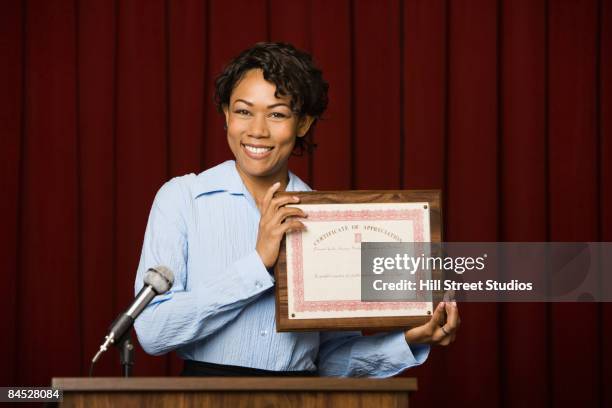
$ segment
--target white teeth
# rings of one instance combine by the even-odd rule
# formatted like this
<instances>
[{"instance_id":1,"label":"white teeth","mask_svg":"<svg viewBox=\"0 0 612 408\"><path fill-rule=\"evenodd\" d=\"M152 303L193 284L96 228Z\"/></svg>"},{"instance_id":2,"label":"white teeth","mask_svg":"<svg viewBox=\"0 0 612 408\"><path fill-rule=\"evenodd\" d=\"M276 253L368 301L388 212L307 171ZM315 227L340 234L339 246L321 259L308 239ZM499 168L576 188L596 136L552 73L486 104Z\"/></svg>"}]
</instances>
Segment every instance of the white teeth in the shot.
<instances>
[{"instance_id":1,"label":"white teeth","mask_svg":"<svg viewBox=\"0 0 612 408\"><path fill-rule=\"evenodd\" d=\"M271 150L273 149L270 147L255 147L247 145L244 145L247 150L255 154L262 154Z\"/></svg>"}]
</instances>

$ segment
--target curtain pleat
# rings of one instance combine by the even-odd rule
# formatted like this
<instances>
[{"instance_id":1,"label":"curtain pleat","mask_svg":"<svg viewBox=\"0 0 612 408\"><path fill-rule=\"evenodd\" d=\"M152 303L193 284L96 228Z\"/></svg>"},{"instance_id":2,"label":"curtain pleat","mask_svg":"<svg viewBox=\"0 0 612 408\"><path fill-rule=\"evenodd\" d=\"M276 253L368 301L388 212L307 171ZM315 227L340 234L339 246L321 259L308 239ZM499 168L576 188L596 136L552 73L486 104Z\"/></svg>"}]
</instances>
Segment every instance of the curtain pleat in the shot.
<instances>
[{"instance_id":1,"label":"curtain pleat","mask_svg":"<svg viewBox=\"0 0 612 408\"><path fill-rule=\"evenodd\" d=\"M315 136L317 147L312 157L312 183L318 190L349 190L351 185L353 159L351 154L353 143L353 125L351 112L354 100L351 39L352 33L352 9L350 0L331 1L326 0L311 0L311 51L315 60L324 72L324 76L330 84L329 93L330 104L322 119L316 125Z\"/></svg>"},{"instance_id":2,"label":"curtain pleat","mask_svg":"<svg viewBox=\"0 0 612 408\"><path fill-rule=\"evenodd\" d=\"M598 93L597 97L598 105L597 126L599 141L599 218L599 239L603 241L612 241L612 4L608 1L599 1L598 6L599 47L598 54L599 59L598 74ZM599 356L599 384L601 395L601 406L607 406L612 404L612 388L609 383L604 380L606 371L612 361L612 344L608 341L612 336L612 305L603 303L600 307L601 319L598 323L601 331L599 341L601 352Z\"/></svg>"},{"instance_id":3,"label":"curtain pleat","mask_svg":"<svg viewBox=\"0 0 612 408\"><path fill-rule=\"evenodd\" d=\"M10 2L0 14L0 32L2 59L8 62L0 64L0 126L0 132L2 144L0 151L0 190L3 196L0 200L0 209L2 228L0 228L0 269L2 273L3 287L9 295L0 297L0 309L4 314L4 318L0 320L0 329L9 335L0 336L0 357L5 363L5 368L0 371L0 383L5 384L14 383L17 375L17 327L18 319L17 296L19 285L19 279L16 272L20 269L20 233L21 193L22 137L24 106L24 47L25 37L24 32L25 10L20 2Z\"/></svg>"},{"instance_id":4,"label":"curtain pleat","mask_svg":"<svg viewBox=\"0 0 612 408\"><path fill-rule=\"evenodd\" d=\"M499 137L498 127L499 105L498 93L499 83L497 68L499 58L498 35L498 4L487 0L471 1L449 1L448 87L448 98L446 154L446 184L445 241L497 241L499 237ZM462 336L458 337L455 350L461 348L464 352L447 352L446 367L471 367L470 376L463 381L451 381L456 374L449 373L449 393L451 398L459 400L481 401L482 405L495 406L501 401L498 376L501 353L498 347L499 323L497 305L484 303L473 303L462 306L462 321L471 322L462 326ZM474 358L484 355L488 358Z\"/></svg>"},{"instance_id":5,"label":"curtain pleat","mask_svg":"<svg viewBox=\"0 0 612 408\"><path fill-rule=\"evenodd\" d=\"M549 60L548 73L548 145L549 239L553 241L598 241L598 155L599 147L596 118L597 70L596 47L598 43L597 1L581 3L573 2L553 2L549 4L548 56ZM549 325L551 337L549 342L552 402L595 406L600 398L598 341L600 324L597 304L552 304ZM580 393L571 388L574 383L571 378L580 377ZM592 345L592 352L583 352L587 345Z\"/></svg>"},{"instance_id":6,"label":"curtain pleat","mask_svg":"<svg viewBox=\"0 0 612 408\"><path fill-rule=\"evenodd\" d=\"M500 101L500 201L500 241L547 241L547 131L546 108L547 100L546 73L547 69L546 36L547 13L545 0L533 1L519 1L503 2L500 43L501 51L500 93L503 97ZM501 352L500 362L501 398L508 407L545 406L549 398L548 360L547 347L550 337L547 327L548 311L546 304L502 304L498 306L500 323L499 339Z\"/></svg>"},{"instance_id":7,"label":"curtain pleat","mask_svg":"<svg viewBox=\"0 0 612 408\"><path fill-rule=\"evenodd\" d=\"M19 245L19 270L14 272L18 277L16 329L13 333L17 336L17 381L38 384L48 384L50 374L67 375L80 372L82 353L80 318L81 312L80 282L79 223L80 215L78 173L79 163L77 117L76 11L74 2L61 2L56 4L40 0L26 2L26 30L24 78L25 82L25 121L21 136L22 142L21 189Z\"/></svg>"},{"instance_id":8,"label":"curtain pleat","mask_svg":"<svg viewBox=\"0 0 612 408\"><path fill-rule=\"evenodd\" d=\"M79 222L80 242L79 252L80 256L79 274L81 281L80 296L82 300L80 330L84 354L81 363L82 373L89 368L87 356L100 345L100 330L109 325L118 309L115 300L115 209L115 127L116 77L115 69L117 36L116 5L105 0L78 3L77 60L78 90L77 95L79 150L79 161L78 172L81 210ZM96 368L101 372L111 373L117 362L107 358Z\"/></svg>"}]
</instances>

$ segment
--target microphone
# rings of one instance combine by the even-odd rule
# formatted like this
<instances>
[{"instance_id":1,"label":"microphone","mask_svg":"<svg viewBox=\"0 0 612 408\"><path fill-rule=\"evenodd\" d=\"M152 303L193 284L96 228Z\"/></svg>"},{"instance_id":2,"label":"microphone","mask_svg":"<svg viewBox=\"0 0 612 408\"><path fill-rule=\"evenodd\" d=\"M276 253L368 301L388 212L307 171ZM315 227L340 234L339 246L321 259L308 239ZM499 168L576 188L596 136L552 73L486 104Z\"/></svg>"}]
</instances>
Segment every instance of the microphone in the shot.
<instances>
[{"instance_id":1,"label":"microphone","mask_svg":"<svg viewBox=\"0 0 612 408\"><path fill-rule=\"evenodd\" d=\"M129 308L112 323L109 329L109 333L105 338L104 342L92 360L92 365L99 359L103 352L107 351L108 347L120 339L132 326L135 320L155 296L165 293L171 288L174 282L174 277L173 273L169 268L160 265L149 269L146 273L144 279L144 285Z\"/></svg>"}]
</instances>

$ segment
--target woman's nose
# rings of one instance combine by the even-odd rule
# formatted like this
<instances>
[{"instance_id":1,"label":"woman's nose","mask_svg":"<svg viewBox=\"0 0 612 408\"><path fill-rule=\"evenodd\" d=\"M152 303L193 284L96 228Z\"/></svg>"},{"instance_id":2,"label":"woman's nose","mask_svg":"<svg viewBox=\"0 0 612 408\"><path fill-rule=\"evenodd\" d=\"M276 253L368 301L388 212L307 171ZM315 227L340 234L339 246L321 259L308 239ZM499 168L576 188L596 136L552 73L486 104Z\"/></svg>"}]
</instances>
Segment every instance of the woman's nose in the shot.
<instances>
[{"instance_id":1,"label":"woman's nose","mask_svg":"<svg viewBox=\"0 0 612 408\"><path fill-rule=\"evenodd\" d=\"M266 121L264 115L255 115L253 119L250 124L249 131L249 135L257 138L268 137L269 133Z\"/></svg>"}]
</instances>

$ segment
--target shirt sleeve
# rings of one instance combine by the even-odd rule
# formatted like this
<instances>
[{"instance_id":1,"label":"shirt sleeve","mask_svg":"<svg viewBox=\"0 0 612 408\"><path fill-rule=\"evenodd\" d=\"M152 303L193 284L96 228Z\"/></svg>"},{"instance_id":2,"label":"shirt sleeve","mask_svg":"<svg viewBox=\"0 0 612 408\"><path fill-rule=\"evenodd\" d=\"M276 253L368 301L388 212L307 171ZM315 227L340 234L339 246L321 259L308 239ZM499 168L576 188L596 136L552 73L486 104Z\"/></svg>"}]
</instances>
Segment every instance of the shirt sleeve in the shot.
<instances>
[{"instance_id":1,"label":"shirt sleeve","mask_svg":"<svg viewBox=\"0 0 612 408\"><path fill-rule=\"evenodd\" d=\"M318 366L319 374L323 376L358 377L371 377L384 378L396 375L411 367L420 365L427 359L430 349L430 345L408 345L402 332L395 332L363 337L360 332L322 332L318 360Z\"/></svg>"},{"instance_id":2,"label":"shirt sleeve","mask_svg":"<svg viewBox=\"0 0 612 408\"><path fill-rule=\"evenodd\" d=\"M139 342L148 354L159 355L206 337L216 332L234 319L246 305L254 300L274 285L274 281L255 250L233 263L225 270L211 275L219 277L215 280L207 280L207 286L187 288L187 224L185 218L190 197L178 179L173 179L162 187L154 200L146 229L141 257L135 281L135 293L142 289L144 274L149 268L164 264L173 271L175 279L173 286L168 293L155 297L136 320L135 327Z\"/></svg>"}]
</instances>

